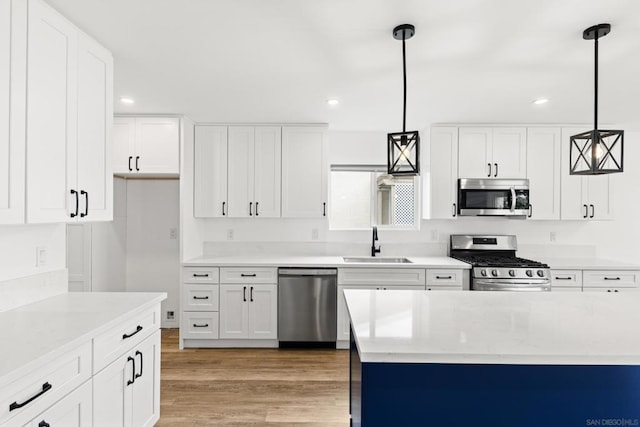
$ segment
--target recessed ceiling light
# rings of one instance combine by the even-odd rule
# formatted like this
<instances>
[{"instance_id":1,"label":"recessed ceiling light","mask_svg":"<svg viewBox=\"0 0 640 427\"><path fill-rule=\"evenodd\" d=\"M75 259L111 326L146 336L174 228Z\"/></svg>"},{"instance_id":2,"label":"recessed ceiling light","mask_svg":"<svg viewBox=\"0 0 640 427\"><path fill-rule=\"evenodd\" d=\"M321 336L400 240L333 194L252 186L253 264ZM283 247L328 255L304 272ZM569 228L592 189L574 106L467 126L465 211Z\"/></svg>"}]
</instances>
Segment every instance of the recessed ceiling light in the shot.
<instances>
[{"instance_id":1,"label":"recessed ceiling light","mask_svg":"<svg viewBox=\"0 0 640 427\"><path fill-rule=\"evenodd\" d=\"M337 106L339 104L339 100L337 99L328 99L327 102L328 105L333 106Z\"/></svg>"},{"instance_id":2,"label":"recessed ceiling light","mask_svg":"<svg viewBox=\"0 0 640 427\"><path fill-rule=\"evenodd\" d=\"M540 98L533 101L534 106L535 105L540 105L548 103L549 100L546 98Z\"/></svg>"},{"instance_id":3,"label":"recessed ceiling light","mask_svg":"<svg viewBox=\"0 0 640 427\"><path fill-rule=\"evenodd\" d=\"M134 99L127 97L121 97L120 100L121 103L126 104L131 104L135 103Z\"/></svg>"}]
</instances>

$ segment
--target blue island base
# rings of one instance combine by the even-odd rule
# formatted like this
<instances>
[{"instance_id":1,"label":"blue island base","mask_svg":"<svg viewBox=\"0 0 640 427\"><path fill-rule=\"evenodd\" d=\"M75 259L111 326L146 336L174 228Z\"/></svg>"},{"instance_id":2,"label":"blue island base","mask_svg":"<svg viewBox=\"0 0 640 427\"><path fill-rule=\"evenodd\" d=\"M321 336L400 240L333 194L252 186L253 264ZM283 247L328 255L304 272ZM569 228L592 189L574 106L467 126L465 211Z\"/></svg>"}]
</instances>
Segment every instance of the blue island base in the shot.
<instances>
[{"instance_id":1,"label":"blue island base","mask_svg":"<svg viewBox=\"0 0 640 427\"><path fill-rule=\"evenodd\" d=\"M534 365L460 364L372 363L360 363L357 351L352 342L351 355L351 426L490 426L494 427L589 426L640 426L640 366Z\"/></svg>"}]
</instances>

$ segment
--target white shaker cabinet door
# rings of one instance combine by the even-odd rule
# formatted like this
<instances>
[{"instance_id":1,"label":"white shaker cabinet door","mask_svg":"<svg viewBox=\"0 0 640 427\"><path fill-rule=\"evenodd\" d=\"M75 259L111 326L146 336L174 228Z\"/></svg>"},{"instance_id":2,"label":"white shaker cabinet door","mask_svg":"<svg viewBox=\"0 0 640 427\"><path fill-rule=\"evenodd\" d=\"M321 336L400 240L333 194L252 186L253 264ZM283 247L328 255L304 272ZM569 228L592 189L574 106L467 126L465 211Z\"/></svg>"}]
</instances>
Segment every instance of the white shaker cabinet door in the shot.
<instances>
[{"instance_id":1,"label":"white shaker cabinet door","mask_svg":"<svg viewBox=\"0 0 640 427\"><path fill-rule=\"evenodd\" d=\"M113 219L112 123L113 117L113 59L110 52L85 35L80 34L78 40L78 101L77 188L80 192L80 218L89 221L108 221Z\"/></svg>"},{"instance_id":2,"label":"white shaker cabinet door","mask_svg":"<svg viewBox=\"0 0 640 427\"><path fill-rule=\"evenodd\" d=\"M136 364L135 381L132 388L132 399L131 408L132 426L151 427L158 421L160 412L160 389L159 385L160 373L160 331L158 330L150 337L137 346L133 354Z\"/></svg>"},{"instance_id":3,"label":"white shaker cabinet door","mask_svg":"<svg viewBox=\"0 0 640 427\"><path fill-rule=\"evenodd\" d=\"M248 338L248 303L250 290L248 285L237 284L220 284L220 304L219 313L220 319L219 323L220 327L220 338L234 339L235 338Z\"/></svg>"},{"instance_id":4,"label":"white shaker cabinet door","mask_svg":"<svg viewBox=\"0 0 640 427\"><path fill-rule=\"evenodd\" d=\"M92 425L92 385L91 381L87 381L82 385L45 411L37 416L32 422L27 425L30 427L58 426L71 427L82 427Z\"/></svg>"},{"instance_id":5,"label":"white shaker cabinet door","mask_svg":"<svg viewBox=\"0 0 640 427\"><path fill-rule=\"evenodd\" d=\"M287 126L282 128L282 217L327 217L327 183L328 175L326 157L326 128L310 127L292 127Z\"/></svg>"},{"instance_id":6,"label":"white shaker cabinet door","mask_svg":"<svg viewBox=\"0 0 640 427\"><path fill-rule=\"evenodd\" d=\"M228 199L228 217L246 217L253 216L255 212L255 206L253 198L254 188L254 128L250 126L230 126L228 129L228 167L227 171Z\"/></svg>"},{"instance_id":7,"label":"white shaker cabinet door","mask_svg":"<svg viewBox=\"0 0 640 427\"><path fill-rule=\"evenodd\" d=\"M491 154L492 160L493 172L492 177L505 179L526 178L526 149L527 145L526 132L526 128L493 128L492 150Z\"/></svg>"},{"instance_id":8,"label":"white shaker cabinet door","mask_svg":"<svg viewBox=\"0 0 640 427\"><path fill-rule=\"evenodd\" d=\"M530 194L530 218L544 220L560 220L561 156L561 133L559 128L529 128L527 132L527 176L529 180Z\"/></svg>"},{"instance_id":9,"label":"white shaker cabinet door","mask_svg":"<svg viewBox=\"0 0 640 427\"><path fill-rule=\"evenodd\" d=\"M228 216L227 189L227 126L217 126L197 125L195 129L194 168L194 216L202 218L224 217Z\"/></svg>"},{"instance_id":10,"label":"white shaker cabinet door","mask_svg":"<svg viewBox=\"0 0 640 427\"><path fill-rule=\"evenodd\" d=\"M430 160L431 164L430 185L430 194L425 197L431 197L431 202L430 206L431 212L430 219L451 219L457 217L457 189L458 167L458 128L454 127L432 127L430 134Z\"/></svg>"},{"instance_id":11,"label":"white shaker cabinet door","mask_svg":"<svg viewBox=\"0 0 640 427\"><path fill-rule=\"evenodd\" d=\"M64 222L70 219L70 214L74 212L77 194L70 194L76 182L76 172L77 66L77 30L72 24L40 0L31 0L29 4L28 44L27 105L27 162L29 166L27 170L27 221L31 223L56 222Z\"/></svg>"},{"instance_id":12,"label":"white shaker cabinet door","mask_svg":"<svg viewBox=\"0 0 640 427\"><path fill-rule=\"evenodd\" d=\"M584 178L587 182L588 190L589 218L593 220L612 220L614 217L614 184L619 178L621 174L613 174L609 175L589 176Z\"/></svg>"},{"instance_id":13,"label":"white shaker cabinet door","mask_svg":"<svg viewBox=\"0 0 640 427\"><path fill-rule=\"evenodd\" d=\"M259 217L281 217L281 128L273 126L255 127L254 159L255 157L254 190L255 214Z\"/></svg>"},{"instance_id":14,"label":"white shaker cabinet door","mask_svg":"<svg viewBox=\"0 0 640 427\"><path fill-rule=\"evenodd\" d=\"M277 285L270 285L263 284L259 285L249 285L249 338L258 339L277 339L277 321L278 317L277 308L277 300L278 298Z\"/></svg>"},{"instance_id":15,"label":"white shaker cabinet door","mask_svg":"<svg viewBox=\"0 0 640 427\"><path fill-rule=\"evenodd\" d=\"M490 157L492 140L492 128L460 127L458 135L458 172L460 178L489 178L493 177L493 171L492 158Z\"/></svg>"},{"instance_id":16,"label":"white shaker cabinet door","mask_svg":"<svg viewBox=\"0 0 640 427\"><path fill-rule=\"evenodd\" d=\"M584 176L578 175L570 175L570 136L589 130L586 128L562 128L562 135L561 178L561 219L566 220L581 220L588 219L589 214L588 203L588 184Z\"/></svg>"},{"instance_id":17,"label":"white shaker cabinet door","mask_svg":"<svg viewBox=\"0 0 640 427\"><path fill-rule=\"evenodd\" d=\"M134 172L135 168L134 162L135 142L135 118L131 117L115 117L113 120L113 172L116 174L125 174Z\"/></svg>"},{"instance_id":18,"label":"white shaker cabinet door","mask_svg":"<svg viewBox=\"0 0 640 427\"><path fill-rule=\"evenodd\" d=\"M136 145L134 163L136 172L159 174L175 174L179 173L179 152L180 128L179 119L175 118L141 117L136 117Z\"/></svg>"},{"instance_id":19,"label":"white shaker cabinet door","mask_svg":"<svg viewBox=\"0 0 640 427\"><path fill-rule=\"evenodd\" d=\"M26 3L15 0L5 0L0 3L0 224L15 224L24 222L25 162L25 134L24 130L26 101L25 95L26 89L26 42L27 38Z\"/></svg>"},{"instance_id":20,"label":"white shaker cabinet door","mask_svg":"<svg viewBox=\"0 0 640 427\"><path fill-rule=\"evenodd\" d=\"M135 374L131 362L128 358L132 356L125 355L108 366L93 377L93 390L94 404L93 413L94 427L118 427L131 426L131 408L132 384L127 384Z\"/></svg>"}]
</instances>

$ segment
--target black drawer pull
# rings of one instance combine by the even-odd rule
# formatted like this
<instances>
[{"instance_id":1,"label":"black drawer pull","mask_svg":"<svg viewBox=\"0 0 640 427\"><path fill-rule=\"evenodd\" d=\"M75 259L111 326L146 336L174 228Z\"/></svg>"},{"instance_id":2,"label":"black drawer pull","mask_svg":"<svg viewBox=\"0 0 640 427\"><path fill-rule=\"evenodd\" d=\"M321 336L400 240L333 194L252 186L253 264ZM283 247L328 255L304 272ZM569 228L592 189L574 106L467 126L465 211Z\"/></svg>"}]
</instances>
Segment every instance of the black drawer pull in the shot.
<instances>
[{"instance_id":1,"label":"black drawer pull","mask_svg":"<svg viewBox=\"0 0 640 427\"><path fill-rule=\"evenodd\" d=\"M604 280L621 280L621 278L619 277L604 277Z\"/></svg>"},{"instance_id":2,"label":"black drawer pull","mask_svg":"<svg viewBox=\"0 0 640 427\"><path fill-rule=\"evenodd\" d=\"M196 328L205 328L209 326L209 324L193 324L193 327Z\"/></svg>"},{"instance_id":3,"label":"black drawer pull","mask_svg":"<svg viewBox=\"0 0 640 427\"><path fill-rule=\"evenodd\" d=\"M452 276L436 276L436 279L445 279L449 280L452 279Z\"/></svg>"},{"instance_id":4,"label":"black drawer pull","mask_svg":"<svg viewBox=\"0 0 640 427\"><path fill-rule=\"evenodd\" d=\"M556 275L555 280L572 280L572 277L568 276L568 277L557 276Z\"/></svg>"},{"instance_id":5,"label":"black drawer pull","mask_svg":"<svg viewBox=\"0 0 640 427\"><path fill-rule=\"evenodd\" d=\"M47 382L42 385L42 390L27 400L21 403L16 402L18 401L11 403L9 409L10 412L16 409L17 409L21 408L30 403L48 391L52 389L52 385Z\"/></svg>"},{"instance_id":6,"label":"black drawer pull","mask_svg":"<svg viewBox=\"0 0 640 427\"><path fill-rule=\"evenodd\" d=\"M209 296L199 297L197 296L193 296L193 299L196 300L208 300L209 298Z\"/></svg>"},{"instance_id":7,"label":"black drawer pull","mask_svg":"<svg viewBox=\"0 0 640 427\"><path fill-rule=\"evenodd\" d=\"M249 274L241 273L241 277L256 277L257 275L255 273L251 274Z\"/></svg>"},{"instance_id":8,"label":"black drawer pull","mask_svg":"<svg viewBox=\"0 0 640 427\"><path fill-rule=\"evenodd\" d=\"M129 356L127 359L127 364L130 360L132 363L132 375L131 379L127 381L127 386L128 386L134 383L136 378L135 373L136 370L135 365L135 360L133 357Z\"/></svg>"},{"instance_id":9,"label":"black drawer pull","mask_svg":"<svg viewBox=\"0 0 640 427\"><path fill-rule=\"evenodd\" d=\"M48 423L44 420L42 420L38 425L38 427L50 427L50 424Z\"/></svg>"},{"instance_id":10,"label":"black drawer pull","mask_svg":"<svg viewBox=\"0 0 640 427\"><path fill-rule=\"evenodd\" d=\"M209 274L198 274L194 273L193 276L194 277L209 277Z\"/></svg>"},{"instance_id":11,"label":"black drawer pull","mask_svg":"<svg viewBox=\"0 0 640 427\"><path fill-rule=\"evenodd\" d=\"M138 325L136 328L136 329L137 330L130 334L123 334L122 339L127 339L135 335L144 329L143 328L141 325Z\"/></svg>"}]
</instances>

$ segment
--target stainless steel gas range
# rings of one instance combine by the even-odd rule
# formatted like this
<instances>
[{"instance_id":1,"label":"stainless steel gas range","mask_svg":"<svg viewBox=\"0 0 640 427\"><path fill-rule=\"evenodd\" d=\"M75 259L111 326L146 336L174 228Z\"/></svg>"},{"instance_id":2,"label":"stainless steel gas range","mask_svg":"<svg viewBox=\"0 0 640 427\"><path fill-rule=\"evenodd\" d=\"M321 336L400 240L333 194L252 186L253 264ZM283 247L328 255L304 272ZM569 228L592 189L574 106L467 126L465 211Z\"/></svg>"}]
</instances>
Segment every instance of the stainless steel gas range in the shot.
<instances>
[{"instance_id":1,"label":"stainless steel gas range","mask_svg":"<svg viewBox=\"0 0 640 427\"><path fill-rule=\"evenodd\" d=\"M551 291L550 269L548 265L516 256L517 244L516 235L451 235L450 257L472 264L471 283L471 290L490 291Z\"/></svg>"}]
</instances>

